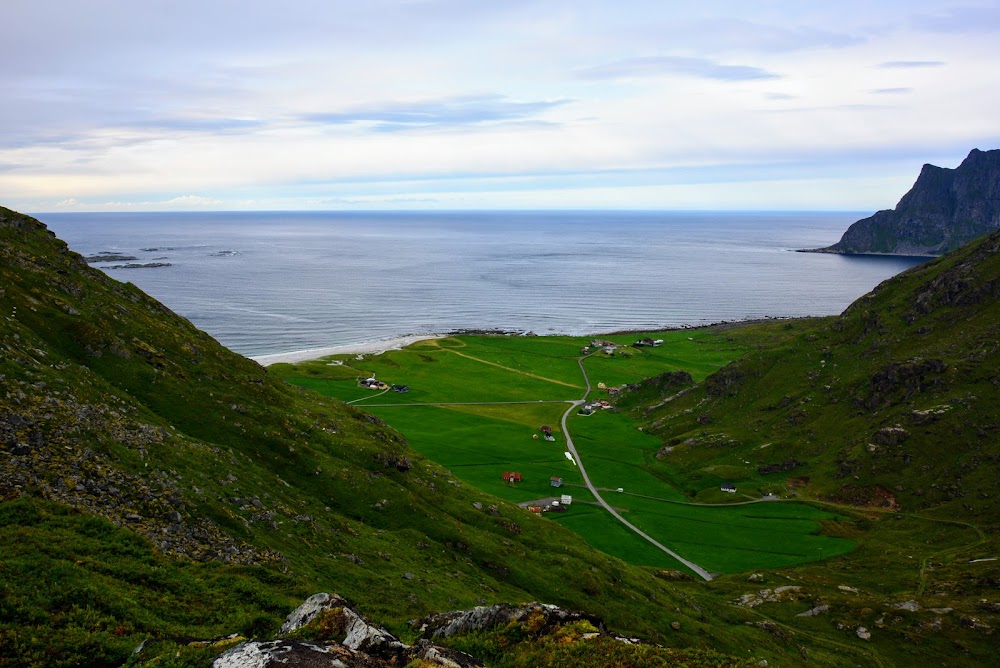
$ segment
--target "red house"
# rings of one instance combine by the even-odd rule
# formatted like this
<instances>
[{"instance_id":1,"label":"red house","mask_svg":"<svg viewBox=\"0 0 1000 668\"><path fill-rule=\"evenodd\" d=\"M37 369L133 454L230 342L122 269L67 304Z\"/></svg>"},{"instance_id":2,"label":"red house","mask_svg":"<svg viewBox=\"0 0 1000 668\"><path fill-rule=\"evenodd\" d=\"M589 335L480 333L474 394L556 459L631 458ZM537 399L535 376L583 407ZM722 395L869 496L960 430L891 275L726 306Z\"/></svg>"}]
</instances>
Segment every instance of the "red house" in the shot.
<instances>
[{"instance_id":1,"label":"red house","mask_svg":"<svg viewBox=\"0 0 1000 668\"><path fill-rule=\"evenodd\" d=\"M503 472L502 476L502 480L506 482L513 483L517 483L522 481L522 474L519 472Z\"/></svg>"}]
</instances>

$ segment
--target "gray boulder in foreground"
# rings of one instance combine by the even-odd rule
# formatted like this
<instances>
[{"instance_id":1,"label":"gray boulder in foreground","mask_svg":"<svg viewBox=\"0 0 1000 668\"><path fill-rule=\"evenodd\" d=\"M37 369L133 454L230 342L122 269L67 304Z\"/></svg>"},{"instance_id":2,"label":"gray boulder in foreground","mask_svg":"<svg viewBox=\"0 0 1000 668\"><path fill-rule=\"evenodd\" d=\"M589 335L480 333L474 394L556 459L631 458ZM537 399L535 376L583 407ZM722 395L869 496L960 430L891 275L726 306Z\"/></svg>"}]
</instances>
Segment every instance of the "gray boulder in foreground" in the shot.
<instances>
[{"instance_id":1,"label":"gray boulder in foreground","mask_svg":"<svg viewBox=\"0 0 1000 668\"><path fill-rule=\"evenodd\" d=\"M458 651L440 647L423 639L413 646L405 645L389 632L369 622L350 608L346 601L336 594L320 593L310 597L286 618L279 635L291 634L305 627L322 615L332 616L332 626L340 630L343 637L324 640L309 640L297 638L284 638L268 641L253 640L239 644L216 658L212 668L268 668L280 666L299 666L307 668L379 668L405 665L419 658L425 665L446 668L481 668L482 664L471 656Z\"/></svg>"}]
</instances>

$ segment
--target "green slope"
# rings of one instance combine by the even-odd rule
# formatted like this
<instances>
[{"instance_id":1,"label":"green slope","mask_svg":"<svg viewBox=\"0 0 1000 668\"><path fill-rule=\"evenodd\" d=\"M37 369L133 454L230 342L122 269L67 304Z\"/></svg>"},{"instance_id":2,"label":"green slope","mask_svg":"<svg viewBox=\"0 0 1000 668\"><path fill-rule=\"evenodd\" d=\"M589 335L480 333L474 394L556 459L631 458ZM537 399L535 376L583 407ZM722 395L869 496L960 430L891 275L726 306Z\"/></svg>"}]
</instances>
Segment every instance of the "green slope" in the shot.
<instances>
[{"instance_id":1,"label":"green slope","mask_svg":"<svg viewBox=\"0 0 1000 668\"><path fill-rule=\"evenodd\" d=\"M232 353L130 284L122 284L91 268L34 219L0 208L0 534L18 549L0 551L0 664L27 665L121 665L131 649L147 638L211 637L236 632L267 634L305 596L319 590L338 591L371 617L405 634L405 621L433 611L470 607L483 602L542 600L599 614L613 627L674 645L738 650L744 632L708 639L714 613L693 610L672 583L595 551L572 532L469 487L410 449L404 439L375 416L283 383L255 363ZM680 617L687 632L674 634L668 624Z\"/></svg>"}]
</instances>

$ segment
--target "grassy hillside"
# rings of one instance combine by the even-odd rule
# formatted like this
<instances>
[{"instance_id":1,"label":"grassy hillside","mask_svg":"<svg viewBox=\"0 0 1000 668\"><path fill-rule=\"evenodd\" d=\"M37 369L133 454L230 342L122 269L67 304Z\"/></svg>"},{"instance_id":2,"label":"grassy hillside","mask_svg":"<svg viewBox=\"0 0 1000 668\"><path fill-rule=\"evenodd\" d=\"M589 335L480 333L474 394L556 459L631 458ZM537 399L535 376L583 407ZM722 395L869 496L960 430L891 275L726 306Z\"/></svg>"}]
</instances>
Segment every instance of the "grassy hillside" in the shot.
<instances>
[{"instance_id":1,"label":"grassy hillside","mask_svg":"<svg viewBox=\"0 0 1000 668\"><path fill-rule=\"evenodd\" d=\"M693 651L666 659L622 645L563 642L574 630L531 641L518 626L452 641L497 665L672 665L709 665L766 659L770 665L995 665L994 633L1000 608L994 504L997 342L995 237L889 282L840 317L684 335L677 344L700 354L699 337L712 336L691 385L641 378L661 372L668 349L632 357L631 366L596 359L591 378L631 387L619 404L645 425L642 448L628 448L635 433L621 417L573 427L597 449L627 438L602 458L648 484L655 479L679 499L719 501L718 481L733 481L748 495L770 491L808 501L818 518L825 534L857 543L856 551L824 561L725 575L708 584L680 579L676 573L608 557L556 522L533 516L424 457L384 421L395 408L376 408L382 417L285 383L258 365L230 352L140 291L92 270L35 220L0 208L0 542L0 665L204 665L215 650L188 643L233 633L268 638L289 611L314 591L337 591L367 616L407 639L416 637L406 620L483 603L541 600L601 616L615 630L686 650L713 650L737 659ZM487 407L449 411L510 425L512 445L556 403L583 392L573 368L579 343L557 341L541 352L530 339L509 339L490 350L489 365L469 359L469 349L415 351L464 373L520 372L502 391L534 402L513 419ZM739 552L740 535L704 527L725 559ZM441 400L463 386L429 387L405 378L415 388L404 399L418 404L419 391ZM758 538L761 517L749 516L744 535ZM324 368L352 383L357 370ZM393 383L390 355L377 375ZM610 545L617 540L610 524L599 536ZM145 640L147 651L129 660L131 650ZM311 377L320 390L329 378Z\"/></svg>"},{"instance_id":2,"label":"grassy hillside","mask_svg":"<svg viewBox=\"0 0 1000 668\"><path fill-rule=\"evenodd\" d=\"M178 642L239 632L265 636L306 596L319 590L338 591L369 616L406 635L406 619L487 602L542 600L600 615L614 628L673 645L739 651L748 634L763 637L762 651L782 651L763 634L721 621L715 609L692 606L675 584L595 551L573 533L469 487L410 449L402 437L376 417L278 381L255 363L230 352L130 284L120 283L93 269L33 219L0 208L0 532L9 548L0 553L0 658L5 665L121 665L137 644L149 638ZM669 627L672 620L684 624L680 634Z\"/></svg>"},{"instance_id":3,"label":"grassy hillside","mask_svg":"<svg viewBox=\"0 0 1000 668\"><path fill-rule=\"evenodd\" d=\"M735 484L740 494L754 496L768 492L851 515L856 523L838 528L859 543L859 550L819 566L780 570L768 577L789 577L830 609L804 623L778 610L773 619L812 631L839 629L847 636L859 623L883 641L883 656L898 664L941 662L992 666L1000 657L990 640L1000 609L1000 549L996 482L1000 461L1000 235L995 234L892 278L852 305L840 317L785 323L786 339L748 353L682 396L640 383L618 403L665 445L649 468L694 499L717 500L720 480ZM734 593L746 588L731 581Z\"/></svg>"}]
</instances>

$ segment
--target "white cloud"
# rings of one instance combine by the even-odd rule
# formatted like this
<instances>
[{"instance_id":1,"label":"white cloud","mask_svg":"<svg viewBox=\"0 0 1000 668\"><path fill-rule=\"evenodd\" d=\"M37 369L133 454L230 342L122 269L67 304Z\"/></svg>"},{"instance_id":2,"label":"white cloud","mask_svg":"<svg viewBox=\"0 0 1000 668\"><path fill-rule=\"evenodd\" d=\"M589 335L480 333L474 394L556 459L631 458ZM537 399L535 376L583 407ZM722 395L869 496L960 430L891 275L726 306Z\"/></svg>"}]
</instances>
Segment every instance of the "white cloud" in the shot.
<instances>
[{"instance_id":1,"label":"white cloud","mask_svg":"<svg viewBox=\"0 0 1000 668\"><path fill-rule=\"evenodd\" d=\"M56 208L286 208L354 206L474 207L629 202L640 194L644 206L677 206L696 201L721 207L801 205L810 198L825 208L835 192L845 208L869 208L877 199L893 203L924 161L953 166L974 146L993 149L1000 140L993 111L1000 102L999 46L989 32L997 13L967 10L951 1L804 3L741 3L711 0L695 5L629 0L474 3L451 0L350 2L183 0L167 4L12 0L6 8L7 38L0 45L0 84L7 95L0 116L0 203L37 210Z\"/></svg>"}]
</instances>

